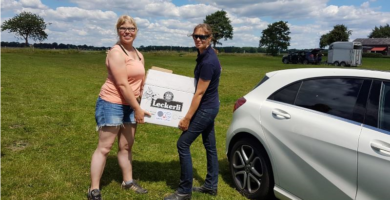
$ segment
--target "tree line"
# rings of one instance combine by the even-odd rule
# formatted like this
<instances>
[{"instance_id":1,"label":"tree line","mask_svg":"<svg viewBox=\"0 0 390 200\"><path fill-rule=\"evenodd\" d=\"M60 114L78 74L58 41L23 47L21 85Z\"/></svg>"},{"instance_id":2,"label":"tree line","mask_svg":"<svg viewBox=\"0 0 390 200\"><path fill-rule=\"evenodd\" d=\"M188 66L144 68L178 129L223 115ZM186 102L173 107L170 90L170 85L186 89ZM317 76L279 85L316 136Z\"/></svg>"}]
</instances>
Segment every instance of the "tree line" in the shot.
<instances>
[{"instance_id":1,"label":"tree line","mask_svg":"<svg viewBox=\"0 0 390 200\"><path fill-rule=\"evenodd\" d=\"M288 22L281 21L270 24L266 29L262 30L262 35L259 44L260 47L267 47L267 53L270 53L271 55L275 55L279 52L287 50L290 43L289 43L291 38L289 36L290 32L287 23ZM320 37L319 46L321 48L328 46L334 42L341 41L349 41L349 37L352 35L352 30L349 30L348 27L342 24L337 24L339 25L335 25L331 31L325 34ZM368 36L368 38L390 38L390 27L388 23L384 26L375 27L372 31Z\"/></svg>"},{"instance_id":2,"label":"tree line","mask_svg":"<svg viewBox=\"0 0 390 200\"><path fill-rule=\"evenodd\" d=\"M214 48L220 52L233 53L266 53L274 56L280 53L288 51L288 47L290 46L290 32L287 21L281 21L270 24L262 32L258 48L254 47L216 47L217 44L222 46L221 39L233 39L233 28L226 12L222 10L209 15L207 15L203 22L209 24L213 31L212 43ZM28 40L29 38L40 41L46 40L48 36L45 32L46 26L51 24L45 22L41 16L28 12L24 11L9 20L5 20L1 26L1 31L7 31L14 33L18 37L26 41L25 42L24 46L29 46ZM319 44L320 48L324 48L334 42L339 41L348 41L352 31L342 24L339 24L334 26L332 30L319 38ZM37 48L75 49L98 50L108 49L108 47L96 47L84 45L59 44L55 43L50 44L44 43L41 43L32 45ZM138 50L147 51L161 50L168 51L195 51L195 47L161 46L141 46ZM368 36L370 38L383 38L390 37L390 27L388 23L384 26L375 27ZM4 42L4 46L20 47L20 44L15 42L7 43ZM3 48L3 41L1 45Z\"/></svg>"},{"instance_id":3,"label":"tree line","mask_svg":"<svg viewBox=\"0 0 390 200\"><path fill-rule=\"evenodd\" d=\"M222 53L266 53L266 49L265 48L255 47L242 47L229 46L225 47L212 47L215 49L219 52ZM172 46L142 46L142 45L136 49L146 52L149 51L168 51L187 52L195 52L197 51L196 47L192 47Z\"/></svg>"},{"instance_id":4,"label":"tree line","mask_svg":"<svg viewBox=\"0 0 390 200\"><path fill-rule=\"evenodd\" d=\"M64 43L57 44L59 43L53 42L55 43L35 43L27 46L41 49L67 49L86 50L106 50L110 48L106 47L98 47L85 45L62 44ZM1 43L1 47L4 48L11 47L15 48L22 47L26 47L26 45L25 43L13 42L6 42L2 41Z\"/></svg>"},{"instance_id":5,"label":"tree line","mask_svg":"<svg viewBox=\"0 0 390 200\"><path fill-rule=\"evenodd\" d=\"M99 47L84 45L78 45L58 43L54 42L55 43L35 43L31 45L31 47L41 49L60 49L65 50L67 49L78 50L105 51L110 49L110 47ZM142 45L136 49L144 52L155 51L165 51L186 52L195 52L198 50L194 47L170 46L144 46ZM240 47L228 46L226 47L218 47L214 48L219 52L230 53L266 53L266 49L258 47ZM25 47L25 43L13 42L5 42L1 41L1 47L4 48L10 47L14 48Z\"/></svg>"}]
</instances>

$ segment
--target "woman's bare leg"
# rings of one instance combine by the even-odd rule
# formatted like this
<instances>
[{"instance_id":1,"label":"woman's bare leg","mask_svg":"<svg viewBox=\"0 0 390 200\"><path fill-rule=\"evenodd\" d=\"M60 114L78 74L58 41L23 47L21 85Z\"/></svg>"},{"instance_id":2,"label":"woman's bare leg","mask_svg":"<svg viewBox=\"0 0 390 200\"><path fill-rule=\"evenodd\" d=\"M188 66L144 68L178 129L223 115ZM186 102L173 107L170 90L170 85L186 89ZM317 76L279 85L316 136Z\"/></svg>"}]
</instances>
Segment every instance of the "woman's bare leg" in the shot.
<instances>
[{"instance_id":1,"label":"woman's bare leg","mask_svg":"<svg viewBox=\"0 0 390 200\"><path fill-rule=\"evenodd\" d=\"M136 125L134 124L125 124L124 127L121 127L118 137L118 161L120 166L122 170L123 178L124 181L129 181L133 179L132 168L132 147L134 143L136 129Z\"/></svg>"},{"instance_id":2,"label":"woman's bare leg","mask_svg":"<svg viewBox=\"0 0 390 200\"><path fill-rule=\"evenodd\" d=\"M117 136L120 129L120 127L115 127L113 126L111 127L106 126L99 129L99 142L97 148L92 156L91 165L91 190L95 189L99 189L100 181L101 177L103 173L107 157L112 147L116 137Z\"/></svg>"}]
</instances>

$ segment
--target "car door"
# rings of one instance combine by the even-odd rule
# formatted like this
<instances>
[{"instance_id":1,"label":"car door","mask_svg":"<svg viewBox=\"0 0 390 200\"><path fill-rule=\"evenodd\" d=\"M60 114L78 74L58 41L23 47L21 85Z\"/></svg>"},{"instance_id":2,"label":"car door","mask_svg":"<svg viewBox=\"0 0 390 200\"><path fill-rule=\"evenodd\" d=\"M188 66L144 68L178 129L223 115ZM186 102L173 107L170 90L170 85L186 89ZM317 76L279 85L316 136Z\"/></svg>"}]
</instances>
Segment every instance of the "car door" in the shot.
<instances>
[{"instance_id":1,"label":"car door","mask_svg":"<svg viewBox=\"0 0 390 200\"><path fill-rule=\"evenodd\" d=\"M273 162L273 168L277 174L276 183L282 189L302 199L328 200L333 199L353 199L356 195L357 154L358 138L361 131L361 123L355 121L362 120L357 108L358 97L363 95L363 86L364 80L350 78L346 79L340 78L323 78L302 81L293 84L273 94L264 104L261 109L261 121L270 149Z\"/></svg>"},{"instance_id":2,"label":"car door","mask_svg":"<svg viewBox=\"0 0 390 200\"><path fill-rule=\"evenodd\" d=\"M373 85L369 99L367 103L367 114L364 127L363 127L359 142L358 155L358 185L357 200L364 200L368 199L373 200L381 200L390 198L390 82L375 81Z\"/></svg>"}]
</instances>

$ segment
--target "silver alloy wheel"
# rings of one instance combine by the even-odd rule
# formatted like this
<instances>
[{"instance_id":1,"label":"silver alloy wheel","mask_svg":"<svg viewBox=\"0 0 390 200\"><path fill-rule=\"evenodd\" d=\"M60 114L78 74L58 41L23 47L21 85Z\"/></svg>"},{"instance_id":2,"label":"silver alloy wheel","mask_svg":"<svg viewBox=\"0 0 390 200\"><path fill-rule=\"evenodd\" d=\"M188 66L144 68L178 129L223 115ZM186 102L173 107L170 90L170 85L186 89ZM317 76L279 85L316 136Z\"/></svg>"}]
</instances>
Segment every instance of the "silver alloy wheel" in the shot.
<instances>
[{"instance_id":1,"label":"silver alloy wheel","mask_svg":"<svg viewBox=\"0 0 390 200\"><path fill-rule=\"evenodd\" d=\"M245 190L249 193L253 193L257 192L260 188L263 175L263 163L259 155L257 155L252 147L248 145L243 145L234 152L232 163L234 172L234 178L240 190Z\"/></svg>"}]
</instances>

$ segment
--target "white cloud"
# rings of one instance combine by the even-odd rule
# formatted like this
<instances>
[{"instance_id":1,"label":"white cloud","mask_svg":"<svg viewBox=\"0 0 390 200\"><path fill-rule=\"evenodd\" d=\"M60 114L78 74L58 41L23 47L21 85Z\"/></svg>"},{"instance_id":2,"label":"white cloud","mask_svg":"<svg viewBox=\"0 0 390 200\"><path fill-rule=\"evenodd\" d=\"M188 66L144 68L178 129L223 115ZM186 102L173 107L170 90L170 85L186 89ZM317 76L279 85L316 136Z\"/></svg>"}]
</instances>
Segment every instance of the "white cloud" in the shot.
<instances>
[{"instance_id":1,"label":"white cloud","mask_svg":"<svg viewBox=\"0 0 390 200\"><path fill-rule=\"evenodd\" d=\"M20 0L21 7L22 6L27 8L38 9L47 9L48 7L46 5L42 4L43 3L39 0Z\"/></svg>"},{"instance_id":2,"label":"white cloud","mask_svg":"<svg viewBox=\"0 0 390 200\"><path fill-rule=\"evenodd\" d=\"M365 2L361 4L361 7L364 8L369 8L370 4L369 2Z\"/></svg>"},{"instance_id":3,"label":"white cloud","mask_svg":"<svg viewBox=\"0 0 390 200\"><path fill-rule=\"evenodd\" d=\"M48 10L44 10L40 12L40 15L47 18L56 20L67 21L72 21L76 22L85 21L90 21L94 22L95 21L116 20L117 16L115 12L110 11L92 10L88 10L75 7L59 7L55 10L50 9Z\"/></svg>"},{"instance_id":4,"label":"white cloud","mask_svg":"<svg viewBox=\"0 0 390 200\"><path fill-rule=\"evenodd\" d=\"M51 23L47 28L49 39L42 42L50 43L54 42L68 44L100 46L112 46L117 39L115 25L118 15L127 14L134 17L140 30L135 42L136 46L144 45L193 46L193 40L187 36L196 24L202 23L206 16L220 10L226 11L234 30L233 40L221 41L224 46L250 46L257 47L262 31L271 23L282 20L287 21L290 28L291 44L290 48L313 48L318 46L320 36L332 30L334 25L343 24L353 31L350 39L367 36L375 26L384 25L390 23L390 12L381 11L380 7L373 8L370 4L379 3L374 0L367 0L360 5L346 5L340 6L328 4L329 0L244 0L240 1L234 0L192 0L188 5L177 6L170 0L68 0L75 6L69 7L58 7L50 8L39 0L1 0L2 20L7 19L24 10L38 14L44 18L46 22ZM3 32L1 37L3 41L14 41L13 35Z\"/></svg>"},{"instance_id":5,"label":"white cloud","mask_svg":"<svg viewBox=\"0 0 390 200\"><path fill-rule=\"evenodd\" d=\"M206 15L209 15L219 10L217 7L202 4L198 4L196 5L188 5L179 7L179 11L180 17L189 18L202 18L204 19Z\"/></svg>"},{"instance_id":6,"label":"white cloud","mask_svg":"<svg viewBox=\"0 0 390 200\"><path fill-rule=\"evenodd\" d=\"M47 9L49 8L45 5L39 0L22 0L18 1L12 0L1 0L1 8L2 12L7 11L11 11L9 10L15 11L23 9L21 8L30 9Z\"/></svg>"},{"instance_id":7,"label":"white cloud","mask_svg":"<svg viewBox=\"0 0 390 200\"><path fill-rule=\"evenodd\" d=\"M14 10L21 7L21 3L17 1L11 0L1 0L1 9L3 13L6 10Z\"/></svg>"}]
</instances>

